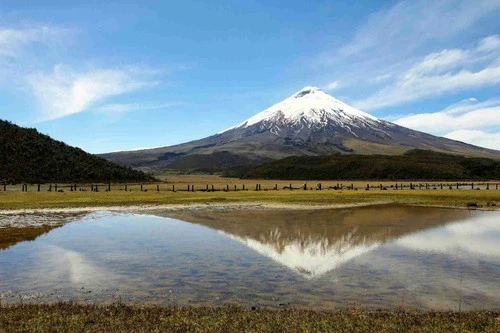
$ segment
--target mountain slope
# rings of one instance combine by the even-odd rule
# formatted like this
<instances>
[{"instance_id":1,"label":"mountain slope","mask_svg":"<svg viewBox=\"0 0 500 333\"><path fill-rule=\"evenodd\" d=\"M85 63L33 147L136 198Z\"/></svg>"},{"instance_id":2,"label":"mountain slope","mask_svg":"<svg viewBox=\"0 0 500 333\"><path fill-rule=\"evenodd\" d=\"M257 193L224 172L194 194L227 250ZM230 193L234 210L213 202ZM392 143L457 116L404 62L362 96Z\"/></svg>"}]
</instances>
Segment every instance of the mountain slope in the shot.
<instances>
[{"instance_id":1,"label":"mountain slope","mask_svg":"<svg viewBox=\"0 0 500 333\"><path fill-rule=\"evenodd\" d=\"M209 164L229 166L256 164L295 155L307 155L312 156L323 155L339 152L343 154L374 154L379 153L395 155L416 148L461 155L500 158L500 152L483 148L405 128L377 118L347 105L315 87L306 87L295 94L235 126L213 136L179 145L140 151L104 154L103 157L118 163L135 167L163 169L170 168L205 168L208 154L213 162Z\"/></svg>"},{"instance_id":2,"label":"mountain slope","mask_svg":"<svg viewBox=\"0 0 500 333\"><path fill-rule=\"evenodd\" d=\"M309 179L372 180L485 180L500 179L500 161L491 159L466 157L416 149L397 156L377 155L343 155L337 154L325 156L293 156L254 167L250 167L245 170L228 175L242 178L257 179Z\"/></svg>"},{"instance_id":3,"label":"mountain slope","mask_svg":"<svg viewBox=\"0 0 500 333\"><path fill-rule=\"evenodd\" d=\"M151 177L142 172L118 165L96 156L87 153L80 149L72 147L39 133L34 129L23 128L6 121L0 120L0 155L3 159L0 163L0 182L16 183L73 182L143 181L151 179Z\"/></svg>"}]
</instances>

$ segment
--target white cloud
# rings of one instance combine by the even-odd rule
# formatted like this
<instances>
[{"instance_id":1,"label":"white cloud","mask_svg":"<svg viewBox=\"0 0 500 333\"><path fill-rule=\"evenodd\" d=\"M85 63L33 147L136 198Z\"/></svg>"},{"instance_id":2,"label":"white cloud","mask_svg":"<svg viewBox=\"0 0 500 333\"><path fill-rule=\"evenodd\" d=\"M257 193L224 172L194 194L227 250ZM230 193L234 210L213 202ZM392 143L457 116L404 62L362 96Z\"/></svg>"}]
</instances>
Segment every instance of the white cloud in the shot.
<instances>
[{"instance_id":1,"label":"white cloud","mask_svg":"<svg viewBox=\"0 0 500 333\"><path fill-rule=\"evenodd\" d=\"M32 26L34 27L16 29L14 28L0 28L0 56L16 57L23 48L33 44L48 44L52 42L56 42L69 34L70 30L58 27L47 25Z\"/></svg>"},{"instance_id":2,"label":"white cloud","mask_svg":"<svg viewBox=\"0 0 500 333\"><path fill-rule=\"evenodd\" d=\"M500 49L500 35L494 35L487 37L482 40L478 47L479 50L483 52L493 51L499 49Z\"/></svg>"},{"instance_id":3,"label":"white cloud","mask_svg":"<svg viewBox=\"0 0 500 333\"><path fill-rule=\"evenodd\" d=\"M483 147L500 150L500 99L498 98L488 100L484 102L479 102L474 98L469 98L437 112L416 114L401 116L393 122L406 127L426 132Z\"/></svg>"},{"instance_id":4,"label":"white cloud","mask_svg":"<svg viewBox=\"0 0 500 333\"><path fill-rule=\"evenodd\" d=\"M367 98L354 103L359 109L377 109L406 103L427 98L439 96L445 93L462 91L470 89L475 89L500 84L500 43L496 45L497 35L482 39L474 49L446 49L436 53L431 53L413 65L401 74L398 78Z\"/></svg>"},{"instance_id":5,"label":"white cloud","mask_svg":"<svg viewBox=\"0 0 500 333\"><path fill-rule=\"evenodd\" d=\"M465 130L461 129L452 132L445 135L447 138L459 141L465 142L479 146L492 149L500 150L500 132L494 133L490 133L480 130Z\"/></svg>"},{"instance_id":6,"label":"white cloud","mask_svg":"<svg viewBox=\"0 0 500 333\"><path fill-rule=\"evenodd\" d=\"M491 14L500 9L500 1L494 0L471 1L467 0L444 0L436 1L432 0L412 1L401 1L391 8L382 10L371 15L366 22L357 32L352 41L340 49L340 56L369 56L380 55L390 57L394 52L405 55L410 53L422 45L430 41L444 40L466 30L484 17Z\"/></svg>"},{"instance_id":7,"label":"white cloud","mask_svg":"<svg viewBox=\"0 0 500 333\"><path fill-rule=\"evenodd\" d=\"M340 82L338 81L333 81L326 85L325 89L328 90L334 90L338 88L339 88L340 84Z\"/></svg>"},{"instance_id":8,"label":"white cloud","mask_svg":"<svg viewBox=\"0 0 500 333\"><path fill-rule=\"evenodd\" d=\"M75 71L61 65L55 65L51 73L40 73L28 76L28 82L34 94L41 105L42 112L41 121L52 120L88 110L97 103L101 102L111 97L121 95L135 91L148 86L156 85L157 82L140 78L139 74L130 72L125 69L96 69L80 72Z\"/></svg>"},{"instance_id":9,"label":"white cloud","mask_svg":"<svg viewBox=\"0 0 500 333\"><path fill-rule=\"evenodd\" d=\"M414 129L437 134L445 134L453 131L467 129L480 129L500 127L500 100L494 99L483 103L463 102L447 108L439 112L416 114L403 117L394 121L397 124Z\"/></svg>"}]
</instances>

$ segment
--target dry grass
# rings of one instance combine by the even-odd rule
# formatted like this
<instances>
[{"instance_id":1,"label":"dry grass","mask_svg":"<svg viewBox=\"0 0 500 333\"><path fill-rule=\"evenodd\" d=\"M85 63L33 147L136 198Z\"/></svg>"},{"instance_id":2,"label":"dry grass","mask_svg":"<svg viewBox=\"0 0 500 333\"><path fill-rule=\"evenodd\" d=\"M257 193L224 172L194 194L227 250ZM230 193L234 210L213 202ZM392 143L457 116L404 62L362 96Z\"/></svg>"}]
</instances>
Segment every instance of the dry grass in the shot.
<instances>
[{"instance_id":1,"label":"dry grass","mask_svg":"<svg viewBox=\"0 0 500 333\"><path fill-rule=\"evenodd\" d=\"M305 181L289 180L285 181L265 180L244 180L233 178L225 178L215 175L169 175L168 180L160 184L144 184L141 191L141 184L130 184L126 185L122 184L112 184L112 192L106 192L107 184L101 184L98 192L90 192L90 184L78 186L86 191L69 191L69 185L58 184L58 189L62 188L64 192L48 192L49 184L44 184L40 193L35 185L30 185L27 192L20 192L21 186L8 186L6 191L0 191L0 209L92 207L102 207L132 205L161 205L224 202L243 203L268 203L314 205L326 205L366 203L385 201L406 204L437 205L459 207L465 207L469 203L475 203L481 206L500 205L500 190L496 190L496 185L490 185L490 190L486 190L486 185L475 184L475 188L479 187L483 190L471 190L470 184L457 191L455 183L444 183L442 191L440 182L426 190L424 181L420 190L417 182L318 181L310 180L307 184L308 190L283 190L283 186L301 187ZM343 190L328 190L328 188L343 184ZM415 190L408 190L409 183L417 184ZM408 186L403 190L394 188L396 184ZM322 191L315 190L317 183L322 183ZM346 187L352 185L359 190L345 190ZM261 185L261 191L255 191L256 183ZM193 185L197 192L187 192L188 186L191 190ZM208 187L209 191L214 188L216 192L202 192ZM368 191L364 191L368 183L372 188ZM380 189L380 185L387 188L386 192ZM244 185L247 191L241 191ZM230 187L228 192L222 191ZM449 190L449 184L454 186ZM275 186L280 190L274 191ZM160 192L156 192L159 185ZM235 185L238 191L234 191Z\"/></svg>"},{"instance_id":2,"label":"dry grass","mask_svg":"<svg viewBox=\"0 0 500 333\"><path fill-rule=\"evenodd\" d=\"M265 203L315 205L337 205L361 203L390 202L405 204L428 205L459 207L465 207L470 203L474 203L479 206L492 207L500 205L500 190L407 190L394 190L390 189L386 191L376 190L367 191L363 190L354 191L350 190L325 190L319 191L311 190L249 191L227 192L193 192L179 191L174 193L170 191L157 192L153 191L143 192L137 191L83 192L0 192L0 209L47 208L93 207L125 206L130 205L155 205L221 203Z\"/></svg>"},{"instance_id":3,"label":"dry grass","mask_svg":"<svg viewBox=\"0 0 500 333\"><path fill-rule=\"evenodd\" d=\"M274 310L264 309L254 310L234 307L212 308L145 307L116 305L106 306L90 306L66 304L54 305L23 305L0 308L0 332L169 332L382 332L500 332L500 312L470 312L466 313L446 312L415 312L347 310L328 312L319 312L295 309Z\"/></svg>"}]
</instances>

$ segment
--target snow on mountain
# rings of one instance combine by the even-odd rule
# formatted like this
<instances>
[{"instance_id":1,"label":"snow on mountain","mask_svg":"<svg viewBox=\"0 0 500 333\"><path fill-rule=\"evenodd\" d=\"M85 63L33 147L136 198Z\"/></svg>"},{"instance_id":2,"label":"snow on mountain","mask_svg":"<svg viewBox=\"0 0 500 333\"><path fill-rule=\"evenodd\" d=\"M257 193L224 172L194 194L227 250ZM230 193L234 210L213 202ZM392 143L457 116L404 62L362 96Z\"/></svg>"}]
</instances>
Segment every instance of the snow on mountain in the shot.
<instances>
[{"instance_id":1,"label":"snow on mountain","mask_svg":"<svg viewBox=\"0 0 500 333\"><path fill-rule=\"evenodd\" d=\"M145 150L122 152L101 155L107 159L121 164L139 168L160 170L165 169L190 169L217 170L235 166L254 165L291 156L317 156L335 153L348 154L378 154L397 155L414 148L438 151L461 155L500 158L500 152L487 149L409 129L375 117L352 107L315 87L307 86L291 96L237 125L208 137L173 146Z\"/></svg>"},{"instance_id":2,"label":"snow on mountain","mask_svg":"<svg viewBox=\"0 0 500 333\"><path fill-rule=\"evenodd\" d=\"M332 244L325 239L321 240L311 240L304 242L298 240L285 242L284 248L278 250L275 245L266 243L249 237L242 237L221 231L219 232L245 245L255 251L294 271L298 274L308 279L317 278L362 255L373 251L379 247L382 243L371 241L367 238L362 244L352 244L351 238L354 234L347 234L342 237Z\"/></svg>"},{"instance_id":3,"label":"snow on mountain","mask_svg":"<svg viewBox=\"0 0 500 333\"><path fill-rule=\"evenodd\" d=\"M236 129L241 129L250 127L256 125L263 129L267 128L276 135L279 135L280 128L285 126L315 128L324 127L328 125L333 125L345 128L364 128L377 127L380 120L367 113L356 109L348 105L328 94L316 87L307 86L302 89L290 97L257 114L243 122L221 133Z\"/></svg>"}]
</instances>

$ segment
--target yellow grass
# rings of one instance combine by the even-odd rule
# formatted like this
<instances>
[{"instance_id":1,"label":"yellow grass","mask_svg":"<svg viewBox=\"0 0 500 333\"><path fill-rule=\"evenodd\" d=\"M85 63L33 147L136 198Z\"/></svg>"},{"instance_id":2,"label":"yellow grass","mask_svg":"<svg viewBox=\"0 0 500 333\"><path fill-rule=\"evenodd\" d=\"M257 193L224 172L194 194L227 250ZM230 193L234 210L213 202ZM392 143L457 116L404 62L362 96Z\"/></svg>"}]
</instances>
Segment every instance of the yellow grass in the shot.
<instances>
[{"instance_id":1,"label":"yellow grass","mask_svg":"<svg viewBox=\"0 0 500 333\"><path fill-rule=\"evenodd\" d=\"M328 205L385 202L408 204L466 207L470 203L475 203L480 206L493 207L500 205L500 190L430 190L401 190L389 189L385 191L374 189L367 191L363 189L355 190L301 190L257 191L253 189L248 191L212 192L163 191L156 192L156 185L149 185L150 189L146 193L135 189L131 191L113 190L109 192L102 191L96 192L85 191L69 192L36 192L32 191L26 192L14 191L0 192L0 209L47 208L127 206L132 205L161 205L215 203L268 203L314 205Z\"/></svg>"}]
</instances>

